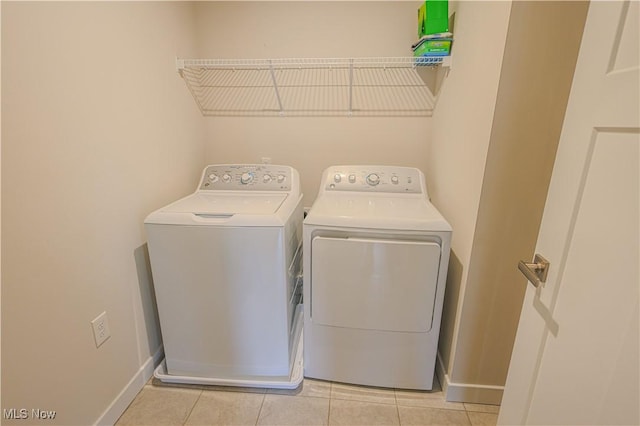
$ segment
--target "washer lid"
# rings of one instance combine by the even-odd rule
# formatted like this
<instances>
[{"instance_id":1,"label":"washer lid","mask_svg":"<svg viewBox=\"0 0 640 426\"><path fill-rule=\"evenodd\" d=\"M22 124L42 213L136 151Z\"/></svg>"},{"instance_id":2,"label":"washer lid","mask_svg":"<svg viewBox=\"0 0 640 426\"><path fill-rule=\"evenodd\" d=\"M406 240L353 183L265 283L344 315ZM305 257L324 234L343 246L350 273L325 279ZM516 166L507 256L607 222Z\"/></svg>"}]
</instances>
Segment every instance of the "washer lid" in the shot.
<instances>
[{"instance_id":1,"label":"washer lid","mask_svg":"<svg viewBox=\"0 0 640 426\"><path fill-rule=\"evenodd\" d=\"M240 214L259 215L267 215L276 213L286 198L287 194L253 193L249 194L245 193L240 194L220 191L216 193L197 193L177 201L161 209L162 212L183 213L190 213L198 215L236 215Z\"/></svg>"},{"instance_id":2,"label":"washer lid","mask_svg":"<svg viewBox=\"0 0 640 426\"><path fill-rule=\"evenodd\" d=\"M417 230L424 231L451 231L451 227L434 206L421 196L414 196L407 194L378 196L378 194L335 194L319 196L303 223L311 225L347 227L366 229Z\"/></svg>"},{"instance_id":3,"label":"washer lid","mask_svg":"<svg viewBox=\"0 0 640 426\"><path fill-rule=\"evenodd\" d=\"M177 201L150 214L145 220L145 224L177 225L224 226L283 226L301 199L296 200L283 193L245 192L215 191L217 192L198 192Z\"/></svg>"}]
</instances>

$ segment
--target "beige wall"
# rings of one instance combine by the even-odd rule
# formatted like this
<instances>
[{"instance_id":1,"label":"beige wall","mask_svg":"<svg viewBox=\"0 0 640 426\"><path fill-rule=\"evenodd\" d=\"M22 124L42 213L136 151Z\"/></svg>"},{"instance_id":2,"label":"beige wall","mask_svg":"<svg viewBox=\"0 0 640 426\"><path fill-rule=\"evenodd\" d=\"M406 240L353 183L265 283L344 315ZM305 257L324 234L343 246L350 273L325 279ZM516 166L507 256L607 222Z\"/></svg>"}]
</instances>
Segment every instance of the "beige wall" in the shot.
<instances>
[{"instance_id":1,"label":"beige wall","mask_svg":"<svg viewBox=\"0 0 640 426\"><path fill-rule=\"evenodd\" d=\"M410 47L416 38L416 19L419 2L205 2L197 4L198 30L201 55L206 58L250 58L408 56L411 52ZM260 162L261 157L270 157L273 163L291 165L300 171L305 206L310 207L316 196L321 174L326 167L336 164L390 164L425 168L431 120L427 118L378 118L348 117L328 118L288 117L276 118L250 117L246 118L208 117L206 121L207 131L207 162L212 163Z\"/></svg>"},{"instance_id":2,"label":"beige wall","mask_svg":"<svg viewBox=\"0 0 640 426\"><path fill-rule=\"evenodd\" d=\"M466 215L476 215L472 239L466 239L454 270L448 294L459 293L457 311L454 322L451 298L441 349L452 389L448 394L451 399L495 403L500 401L501 389L505 382L526 282L516 268L518 260L532 258L570 87L586 12L586 3L572 2L519 2L512 3L502 66L489 138L485 140L486 162L482 177L475 180L473 194L479 197L477 207ZM456 206L457 215L462 214L461 206ZM436 127L444 123L436 120Z\"/></svg>"},{"instance_id":3,"label":"beige wall","mask_svg":"<svg viewBox=\"0 0 640 426\"><path fill-rule=\"evenodd\" d=\"M482 183L489 144L511 4L503 1L489 2L466 1L457 3L452 68L444 84L433 118L433 130L428 148L426 174L431 190L432 199L453 227L452 252L447 283L439 349L445 370L450 373L453 366L451 354L457 342L459 317L461 305L459 301L464 297L480 198Z\"/></svg>"},{"instance_id":4,"label":"beige wall","mask_svg":"<svg viewBox=\"0 0 640 426\"><path fill-rule=\"evenodd\" d=\"M2 408L38 408L58 411L52 424L85 425L96 422L159 349L160 343L145 256L143 220L150 211L192 191L204 164L204 144L202 118L175 70L175 55L195 55L195 16L189 3L67 2L2 2ZM95 347L90 321L106 309L112 336L99 349ZM115 421L107 415L103 421Z\"/></svg>"}]
</instances>

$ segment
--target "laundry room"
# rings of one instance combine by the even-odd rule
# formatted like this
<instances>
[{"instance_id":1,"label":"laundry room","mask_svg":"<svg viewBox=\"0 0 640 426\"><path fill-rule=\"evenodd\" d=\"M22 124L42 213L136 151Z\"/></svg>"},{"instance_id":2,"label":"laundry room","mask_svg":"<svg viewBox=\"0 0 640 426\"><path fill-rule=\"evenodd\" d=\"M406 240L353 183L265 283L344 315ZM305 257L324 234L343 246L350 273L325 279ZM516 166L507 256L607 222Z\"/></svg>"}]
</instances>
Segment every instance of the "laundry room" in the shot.
<instances>
[{"instance_id":1,"label":"laundry room","mask_svg":"<svg viewBox=\"0 0 640 426\"><path fill-rule=\"evenodd\" d=\"M32 2L4 1L0 4L2 116L1 165L1 324L1 402L5 424L20 424L22 409L35 424L34 409L56 412L47 424L114 424L147 385L165 356L155 289L145 219L154 211L194 192L207 176L223 177L224 169L203 170L210 165L258 165L265 167L288 166L288 178L299 175L300 209L309 210L320 193L325 169L339 165L391 166L421 171L428 199L450 226L441 318L431 378L444 402L463 412L486 406L485 416L469 414L460 424L496 422L528 280L518 270L518 261L533 257L588 8L586 2L448 1L454 41L447 62L417 68L433 102L416 112L399 99L377 111L367 112L367 101L346 108L253 110L204 108L180 60L272 60L318 61L323 78L330 79L330 59L376 58L376 72L392 72L384 67L389 58L411 58L421 1L284 1ZM184 424L196 401L163 419L170 423ZM189 403L197 391L174 387L176 405ZM379 92L386 99L394 96L393 88ZM277 178L282 169L274 169L267 179ZM322 87L326 79L305 84Z\"/></svg>"}]
</instances>

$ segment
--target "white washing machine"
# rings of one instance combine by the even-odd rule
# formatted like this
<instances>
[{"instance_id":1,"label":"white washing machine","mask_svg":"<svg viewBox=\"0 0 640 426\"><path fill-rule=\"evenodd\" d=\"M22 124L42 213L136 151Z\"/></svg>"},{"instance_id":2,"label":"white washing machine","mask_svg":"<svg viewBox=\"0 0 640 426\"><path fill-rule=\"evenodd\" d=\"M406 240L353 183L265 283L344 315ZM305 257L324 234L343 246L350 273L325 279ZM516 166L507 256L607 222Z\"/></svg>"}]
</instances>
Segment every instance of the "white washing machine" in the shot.
<instances>
[{"instance_id":1,"label":"white washing machine","mask_svg":"<svg viewBox=\"0 0 640 426\"><path fill-rule=\"evenodd\" d=\"M422 172L414 168L383 166L333 166L324 171L318 196L304 221L304 370L307 377L372 386L427 390L432 389L452 230L449 224L429 201Z\"/></svg>"},{"instance_id":2,"label":"white washing machine","mask_svg":"<svg viewBox=\"0 0 640 426\"><path fill-rule=\"evenodd\" d=\"M271 165L211 165L205 168L197 192L149 214L145 221L151 266L166 360L155 372L156 377L168 382L260 387L296 388L302 380L302 325L301 292L302 223L303 215L298 172L291 167Z\"/></svg>"}]
</instances>

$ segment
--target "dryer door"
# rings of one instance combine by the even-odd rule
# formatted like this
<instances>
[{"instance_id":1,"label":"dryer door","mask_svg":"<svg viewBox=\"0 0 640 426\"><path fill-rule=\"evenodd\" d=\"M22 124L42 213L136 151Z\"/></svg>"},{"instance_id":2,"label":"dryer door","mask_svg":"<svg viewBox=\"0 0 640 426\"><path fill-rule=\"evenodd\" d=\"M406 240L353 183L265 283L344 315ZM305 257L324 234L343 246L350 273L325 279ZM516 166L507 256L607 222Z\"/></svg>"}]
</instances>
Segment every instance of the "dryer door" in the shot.
<instances>
[{"instance_id":1,"label":"dryer door","mask_svg":"<svg viewBox=\"0 0 640 426\"><path fill-rule=\"evenodd\" d=\"M315 237L312 242L311 253L311 315L313 323L330 326L398 332L427 332L431 329L441 249L438 243L376 239Z\"/></svg>"}]
</instances>

